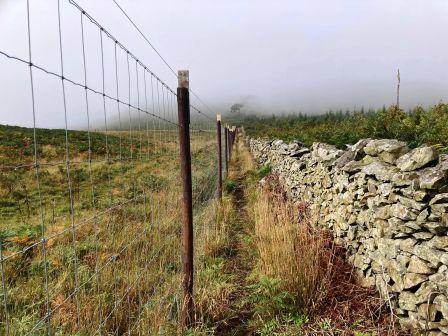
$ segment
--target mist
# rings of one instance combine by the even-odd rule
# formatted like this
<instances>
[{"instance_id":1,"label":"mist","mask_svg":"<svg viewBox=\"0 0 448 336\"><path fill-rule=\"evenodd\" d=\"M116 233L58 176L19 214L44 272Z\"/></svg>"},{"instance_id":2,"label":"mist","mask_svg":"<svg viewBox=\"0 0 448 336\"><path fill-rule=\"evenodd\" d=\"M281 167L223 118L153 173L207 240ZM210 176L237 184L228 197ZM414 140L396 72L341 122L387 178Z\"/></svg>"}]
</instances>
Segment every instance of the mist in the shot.
<instances>
[{"instance_id":1,"label":"mist","mask_svg":"<svg viewBox=\"0 0 448 336\"><path fill-rule=\"evenodd\" d=\"M448 3L443 0L316 1L295 0L267 1L232 0L221 2L198 0L187 1L173 0L158 2L120 0L121 4L175 70L190 69L191 89L198 94L208 107L192 96L192 103L207 113L226 113L234 103L243 103L245 112L269 114L294 113L319 114L331 109L376 108L394 103L396 95L397 69L401 72L401 106L406 109L418 105L426 106L448 100L448 49L446 45L448 38ZM150 47L137 33L111 0L79 0L79 4L173 89L177 86L176 78ZM0 124L32 126L29 68L0 55ZM30 9L33 63L57 73L61 72L56 0L32 0ZM0 0L0 51L28 60L26 0ZM36 123L38 127L64 127L60 79L35 71ZM61 0L64 71L67 78L83 83L83 73L79 14L67 0ZM85 32L86 36L88 85L101 90L101 63L98 31L86 22ZM84 128L86 122L83 112L83 89L67 85L68 128ZM114 92L113 43L104 42L105 92ZM101 118L101 99L92 98L93 123L99 123ZM108 109L112 119L117 111L111 103ZM125 69L125 59L120 55L120 69ZM126 85L121 75L120 88Z\"/></svg>"}]
</instances>

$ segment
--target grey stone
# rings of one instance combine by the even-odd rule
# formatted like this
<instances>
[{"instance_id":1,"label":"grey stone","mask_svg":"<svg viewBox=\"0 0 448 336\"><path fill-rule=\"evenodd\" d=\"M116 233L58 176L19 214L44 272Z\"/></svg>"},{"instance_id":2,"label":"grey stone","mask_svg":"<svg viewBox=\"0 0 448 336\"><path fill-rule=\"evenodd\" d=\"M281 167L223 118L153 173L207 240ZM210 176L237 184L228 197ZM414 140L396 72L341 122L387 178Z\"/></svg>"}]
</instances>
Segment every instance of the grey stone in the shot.
<instances>
[{"instance_id":1,"label":"grey stone","mask_svg":"<svg viewBox=\"0 0 448 336\"><path fill-rule=\"evenodd\" d=\"M400 250L407 252L413 252L414 249L417 242L416 240L412 238L407 238L409 239L403 239L398 241L398 245Z\"/></svg>"},{"instance_id":2,"label":"grey stone","mask_svg":"<svg viewBox=\"0 0 448 336\"><path fill-rule=\"evenodd\" d=\"M438 153L434 147L423 146L414 149L407 153L403 155L398 159L396 163L398 168L402 171L412 171L421 168L434 161L438 159Z\"/></svg>"},{"instance_id":3,"label":"grey stone","mask_svg":"<svg viewBox=\"0 0 448 336\"><path fill-rule=\"evenodd\" d=\"M438 309L442 314L445 319L448 319L448 299L446 296L442 295L438 295L438 296L434 298L434 304L438 306Z\"/></svg>"},{"instance_id":4,"label":"grey stone","mask_svg":"<svg viewBox=\"0 0 448 336\"><path fill-rule=\"evenodd\" d=\"M411 228L415 232L419 233L419 232L421 229L421 227L418 221L407 221L403 223L406 227Z\"/></svg>"},{"instance_id":5,"label":"grey stone","mask_svg":"<svg viewBox=\"0 0 448 336\"><path fill-rule=\"evenodd\" d=\"M363 167L371 163L376 160L376 159L370 156L365 156L362 160L358 161L354 160L350 161L341 168L344 171L350 173L352 173L360 171L362 168Z\"/></svg>"},{"instance_id":6,"label":"grey stone","mask_svg":"<svg viewBox=\"0 0 448 336\"><path fill-rule=\"evenodd\" d=\"M413 234L413 236L414 238L420 241L425 240L429 240L434 237L434 234L429 232L417 232Z\"/></svg>"},{"instance_id":7,"label":"grey stone","mask_svg":"<svg viewBox=\"0 0 448 336\"><path fill-rule=\"evenodd\" d=\"M445 253L445 254L440 257L440 262L445 265L448 265L448 254Z\"/></svg>"},{"instance_id":8,"label":"grey stone","mask_svg":"<svg viewBox=\"0 0 448 336\"><path fill-rule=\"evenodd\" d=\"M424 190L417 190L411 187L406 187L408 188L401 189L402 194L407 197L410 198L411 198L419 202L423 201L427 195L427 192Z\"/></svg>"},{"instance_id":9,"label":"grey stone","mask_svg":"<svg viewBox=\"0 0 448 336\"><path fill-rule=\"evenodd\" d=\"M433 212L431 213L430 213L427 219L429 221L440 221L440 219L443 223L444 222L443 217L444 214L437 214Z\"/></svg>"},{"instance_id":10,"label":"grey stone","mask_svg":"<svg viewBox=\"0 0 448 336\"><path fill-rule=\"evenodd\" d=\"M439 334L440 336L440 333L433 329L441 329L439 328L448 326L448 321L444 320L440 320L442 321L436 322L420 321L419 324L420 324L420 328L425 329L431 330L429 334L429 336L433 336Z\"/></svg>"},{"instance_id":11,"label":"grey stone","mask_svg":"<svg viewBox=\"0 0 448 336\"><path fill-rule=\"evenodd\" d=\"M343 150L338 150L335 146L323 143L313 143L312 148L312 156L317 159L325 162L334 161L340 156L343 154Z\"/></svg>"},{"instance_id":12,"label":"grey stone","mask_svg":"<svg viewBox=\"0 0 448 336\"><path fill-rule=\"evenodd\" d=\"M433 197L429 203L430 205L442 203L448 203L448 193L437 194L434 198Z\"/></svg>"},{"instance_id":13,"label":"grey stone","mask_svg":"<svg viewBox=\"0 0 448 336\"><path fill-rule=\"evenodd\" d=\"M370 193L375 194L377 193L378 187L379 185L377 181L371 178L368 178L367 181L367 188Z\"/></svg>"},{"instance_id":14,"label":"grey stone","mask_svg":"<svg viewBox=\"0 0 448 336\"><path fill-rule=\"evenodd\" d=\"M427 276L423 274L411 273L406 273L403 278L403 281L404 289L407 289L412 288L426 281L428 278Z\"/></svg>"},{"instance_id":15,"label":"grey stone","mask_svg":"<svg viewBox=\"0 0 448 336\"><path fill-rule=\"evenodd\" d=\"M448 214L446 213L445 213L441 215L441 221L444 225L448 226Z\"/></svg>"},{"instance_id":16,"label":"grey stone","mask_svg":"<svg viewBox=\"0 0 448 336\"><path fill-rule=\"evenodd\" d=\"M376 238L392 238L392 231L387 221L379 219L375 221L372 236Z\"/></svg>"},{"instance_id":17,"label":"grey stone","mask_svg":"<svg viewBox=\"0 0 448 336\"><path fill-rule=\"evenodd\" d=\"M387 274L383 273L381 274L376 274L375 279L375 285L381 297L385 299L390 296L389 295L389 294L392 290L391 286L388 284L390 280L390 278Z\"/></svg>"},{"instance_id":18,"label":"grey stone","mask_svg":"<svg viewBox=\"0 0 448 336\"><path fill-rule=\"evenodd\" d=\"M426 221L429 215L429 213L428 209L423 209L425 210L421 211L417 217L417 222L422 222Z\"/></svg>"},{"instance_id":19,"label":"grey stone","mask_svg":"<svg viewBox=\"0 0 448 336\"><path fill-rule=\"evenodd\" d=\"M440 204L434 204L430 206L433 213L435 213L444 214L448 212L448 203L444 203Z\"/></svg>"},{"instance_id":20,"label":"grey stone","mask_svg":"<svg viewBox=\"0 0 448 336\"><path fill-rule=\"evenodd\" d=\"M383 162L379 160L376 160L372 162L361 168L361 171L367 175L374 176L379 180L382 181L390 181L392 178L393 174L397 172L397 168L389 164Z\"/></svg>"},{"instance_id":21,"label":"grey stone","mask_svg":"<svg viewBox=\"0 0 448 336\"><path fill-rule=\"evenodd\" d=\"M341 155L335 162L337 167L340 168L344 167L346 165L350 162L353 161L355 161L356 155L356 153L352 151L347 151Z\"/></svg>"},{"instance_id":22,"label":"grey stone","mask_svg":"<svg viewBox=\"0 0 448 336\"><path fill-rule=\"evenodd\" d=\"M368 277L362 277L360 278L360 282L363 287L374 287L375 283L375 278L370 276L366 276Z\"/></svg>"},{"instance_id":23,"label":"grey stone","mask_svg":"<svg viewBox=\"0 0 448 336\"><path fill-rule=\"evenodd\" d=\"M402 154L400 153L386 152L382 152L378 154L378 157L383 161L387 163L394 164L400 156Z\"/></svg>"},{"instance_id":24,"label":"grey stone","mask_svg":"<svg viewBox=\"0 0 448 336\"><path fill-rule=\"evenodd\" d=\"M289 155L291 157L297 158L301 157L305 154L309 153L311 151L307 148L300 148L302 149L295 150L290 152Z\"/></svg>"},{"instance_id":25,"label":"grey stone","mask_svg":"<svg viewBox=\"0 0 448 336\"><path fill-rule=\"evenodd\" d=\"M418 217L417 216L416 212L409 208L399 203L397 203L390 206L390 214L392 217L396 217L401 219L404 220L414 220Z\"/></svg>"},{"instance_id":26,"label":"grey stone","mask_svg":"<svg viewBox=\"0 0 448 336\"><path fill-rule=\"evenodd\" d=\"M400 186L398 187L406 186L410 186L419 185L419 180L421 173L420 171L406 172L399 172L392 174L391 179L391 182L392 180L394 186Z\"/></svg>"},{"instance_id":27,"label":"grey stone","mask_svg":"<svg viewBox=\"0 0 448 336\"><path fill-rule=\"evenodd\" d=\"M390 211L390 205L386 205L384 206L379 208L375 210L374 211L374 216L372 216L376 219L382 219L386 220L390 218L391 218Z\"/></svg>"},{"instance_id":28,"label":"grey stone","mask_svg":"<svg viewBox=\"0 0 448 336\"><path fill-rule=\"evenodd\" d=\"M443 222L425 222L420 225L430 232L439 235L446 233L447 229L448 231L447 225L442 223Z\"/></svg>"},{"instance_id":29,"label":"grey stone","mask_svg":"<svg viewBox=\"0 0 448 336\"><path fill-rule=\"evenodd\" d=\"M354 259L353 264L354 266L361 270L364 270L368 268L369 267L370 259L367 257L362 255L356 254Z\"/></svg>"},{"instance_id":30,"label":"grey stone","mask_svg":"<svg viewBox=\"0 0 448 336\"><path fill-rule=\"evenodd\" d=\"M421 203L409 198L398 196L398 201L405 206L416 210L420 211L427 207L428 206L424 203Z\"/></svg>"},{"instance_id":31,"label":"grey stone","mask_svg":"<svg viewBox=\"0 0 448 336\"><path fill-rule=\"evenodd\" d=\"M377 140L370 140L364 148L364 152L369 155L376 156L383 152L404 154L409 150L406 143L393 139L381 139Z\"/></svg>"},{"instance_id":32,"label":"grey stone","mask_svg":"<svg viewBox=\"0 0 448 336\"><path fill-rule=\"evenodd\" d=\"M348 145L348 149L349 151L357 153L363 150L365 147L372 139L368 138L369 139L361 139L356 143L353 145Z\"/></svg>"},{"instance_id":33,"label":"grey stone","mask_svg":"<svg viewBox=\"0 0 448 336\"><path fill-rule=\"evenodd\" d=\"M393 187L391 183L383 183L379 185L378 184L378 189L379 193L383 196L389 196L391 193L393 189Z\"/></svg>"},{"instance_id":34,"label":"grey stone","mask_svg":"<svg viewBox=\"0 0 448 336\"><path fill-rule=\"evenodd\" d=\"M282 155L290 155L288 154L292 151L289 149L289 145L285 144L281 144L283 145L280 145L278 151L276 152Z\"/></svg>"},{"instance_id":35,"label":"grey stone","mask_svg":"<svg viewBox=\"0 0 448 336\"><path fill-rule=\"evenodd\" d=\"M412 293L405 291L404 291L399 294L399 307L405 310L414 311L418 310L417 309L417 300L416 296Z\"/></svg>"},{"instance_id":36,"label":"grey stone","mask_svg":"<svg viewBox=\"0 0 448 336\"><path fill-rule=\"evenodd\" d=\"M446 336L448 333L448 328L439 327L440 331L431 330L427 332L427 336ZM424 331L426 328L426 324L424 328L423 327Z\"/></svg>"},{"instance_id":37,"label":"grey stone","mask_svg":"<svg viewBox=\"0 0 448 336\"><path fill-rule=\"evenodd\" d=\"M433 248L425 243L421 244L413 247L413 254L424 260L428 261L429 262L431 267L438 267L441 261L442 253L442 252Z\"/></svg>"},{"instance_id":38,"label":"grey stone","mask_svg":"<svg viewBox=\"0 0 448 336\"><path fill-rule=\"evenodd\" d=\"M436 297L438 290L437 285L430 280L423 283L420 286L415 293L416 299L416 304L419 304L430 301L431 302Z\"/></svg>"},{"instance_id":39,"label":"grey stone","mask_svg":"<svg viewBox=\"0 0 448 336\"><path fill-rule=\"evenodd\" d=\"M447 175L447 171L438 170L437 168L427 168L423 170L419 179L419 184L420 188L425 189L437 189L444 185L446 182Z\"/></svg>"},{"instance_id":40,"label":"grey stone","mask_svg":"<svg viewBox=\"0 0 448 336\"><path fill-rule=\"evenodd\" d=\"M401 317L399 320L400 325L404 328L409 330L413 329L418 328L418 321L407 316L409 316L409 312L407 312L408 314L407 313L406 317Z\"/></svg>"},{"instance_id":41,"label":"grey stone","mask_svg":"<svg viewBox=\"0 0 448 336\"><path fill-rule=\"evenodd\" d=\"M427 243L429 247L440 249L448 249L448 236L436 236L433 238Z\"/></svg>"},{"instance_id":42,"label":"grey stone","mask_svg":"<svg viewBox=\"0 0 448 336\"><path fill-rule=\"evenodd\" d=\"M296 141L292 141L294 142L289 143L288 147L287 147L290 152L297 150L298 148L303 146L304 145Z\"/></svg>"},{"instance_id":43,"label":"grey stone","mask_svg":"<svg viewBox=\"0 0 448 336\"><path fill-rule=\"evenodd\" d=\"M430 274L434 273L434 270L428 266L426 262L416 256L412 256L410 259L409 265L407 270L410 272L420 274Z\"/></svg>"},{"instance_id":44,"label":"grey stone","mask_svg":"<svg viewBox=\"0 0 448 336\"><path fill-rule=\"evenodd\" d=\"M406 266L404 265L400 262L395 259L394 259L387 261L387 268L388 272L393 280L396 282L401 281L402 275L406 274Z\"/></svg>"},{"instance_id":45,"label":"grey stone","mask_svg":"<svg viewBox=\"0 0 448 336\"><path fill-rule=\"evenodd\" d=\"M447 294L448 294L448 272L446 272L446 268L448 267L448 264L443 262L444 257L448 255L444 254L441 259L442 259L442 264L439 268L438 272L431 275L429 275L429 280L434 283L436 283L439 289L443 291Z\"/></svg>"},{"instance_id":46,"label":"grey stone","mask_svg":"<svg viewBox=\"0 0 448 336\"><path fill-rule=\"evenodd\" d=\"M283 140L276 140L272 142L272 146L277 147L278 147L284 143Z\"/></svg>"},{"instance_id":47,"label":"grey stone","mask_svg":"<svg viewBox=\"0 0 448 336\"><path fill-rule=\"evenodd\" d=\"M425 320L431 321L435 321L436 315L438 310L437 309L437 305L424 303L418 306L418 313L421 318Z\"/></svg>"}]
</instances>

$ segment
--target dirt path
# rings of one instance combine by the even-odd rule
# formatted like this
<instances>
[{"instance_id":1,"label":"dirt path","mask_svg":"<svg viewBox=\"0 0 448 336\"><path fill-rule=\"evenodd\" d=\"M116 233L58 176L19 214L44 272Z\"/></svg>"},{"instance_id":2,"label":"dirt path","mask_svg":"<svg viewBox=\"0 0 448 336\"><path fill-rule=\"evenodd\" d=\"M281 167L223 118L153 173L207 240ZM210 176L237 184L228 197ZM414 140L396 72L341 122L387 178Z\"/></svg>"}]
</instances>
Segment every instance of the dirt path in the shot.
<instances>
[{"instance_id":1,"label":"dirt path","mask_svg":"<svg viewBox=\"0 0 448 336\"><path fill-rule=\"evenodd\" d=\"M234 336L253 335L248 327L248 322L252 316L252 310L248 302L247 298L250 294L248 287L248 276L252 270L254 261L249 244L253 231L253 225L248 214L246 206L247 202L247 194L246 196L248 174L252 167L252 162L246 148L242 143L237 142L232 155L232 161L229 167L228 181L232 184L231 193L233 209L236 215L229 229L230 242L228 259L225 268L225 273L234 275L237 288L230 298L230 308L234 315L223 325L218 328L216 335L230 335Z\"/></svg>"}]
</instances>

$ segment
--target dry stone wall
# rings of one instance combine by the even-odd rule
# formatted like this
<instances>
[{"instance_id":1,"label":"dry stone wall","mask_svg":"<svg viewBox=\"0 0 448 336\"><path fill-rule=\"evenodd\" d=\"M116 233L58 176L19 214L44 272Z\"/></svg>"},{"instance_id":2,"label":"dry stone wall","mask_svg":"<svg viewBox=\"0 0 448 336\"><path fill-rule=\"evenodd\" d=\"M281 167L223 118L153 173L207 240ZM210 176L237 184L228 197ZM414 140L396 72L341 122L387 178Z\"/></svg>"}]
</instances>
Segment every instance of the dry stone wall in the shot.
<instances>
[{"instance_id":1,"label":"dry stone wall","mask_svg":"<svg viewBox=\"0 0 448 336\"><path fill-rule=\"evenodd\" d=\"M344 150L322 143L314 143L310 149L297 142L285 143L281 140L271 141L247 138L247 142L255 159L261 164L268 165L279 175L281 182L291 198L307 202L321 225L333 230L336 241L347 248L349 258L366 286L375 286L383 297L388 299L404 326L420 331L429 330L428 335L448 335L448 156L438 154L433 147L424 146L410 150L404 142L386 139L378 140L364 139Z\"/></svg>"}]
</instances>

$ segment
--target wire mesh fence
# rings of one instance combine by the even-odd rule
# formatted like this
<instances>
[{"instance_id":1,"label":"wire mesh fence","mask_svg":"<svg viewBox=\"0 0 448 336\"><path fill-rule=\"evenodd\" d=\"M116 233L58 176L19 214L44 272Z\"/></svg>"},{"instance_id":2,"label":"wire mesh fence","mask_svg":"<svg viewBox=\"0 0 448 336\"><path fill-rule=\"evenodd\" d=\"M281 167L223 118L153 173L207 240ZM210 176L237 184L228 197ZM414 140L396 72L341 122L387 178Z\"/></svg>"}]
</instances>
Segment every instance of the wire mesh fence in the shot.
<instances>
[{"instance_id":1,"label":"wire mesh fence","mask_svg":"<svg viewBox=\"0 0 448 336\"><path fill-rule=\"evenodd\" d=\"M0 240L1 284L0 335L104 335L173 333L179 326L179 313L182 305L180 262L180 177L177 104L176 93L109 32L74 1L57 0L59 70L52 70L33 62L32 19L29 0L26 5L28 58L20 58L0 50L4 61L20 65L28 70L27 87L33 128L0 126L0 199L1 205ZM216 124L214 119L192 106L190 127L193 187L194 224L198 231L213 220L213 204L217 185L217 157ZM68 61L64 46L75 41L66 41L61 26L64 10L79 16L79 56L82 66L81 80L69 77L64 71ZM37 126L44 122L44 101L52 101L65 126L61 129L46 129ZM50 97L42 94L39 84L46 81L60 82ZM83 130L72 130L70 122L74 115L82 117Z\"/></svg>"}]
</instances>

